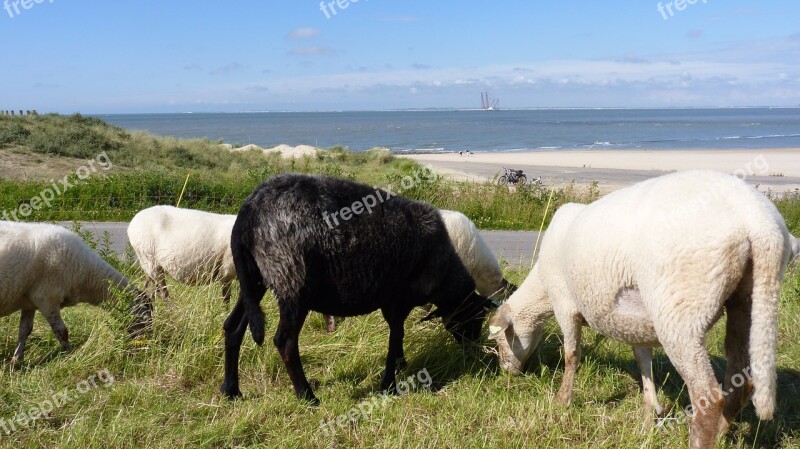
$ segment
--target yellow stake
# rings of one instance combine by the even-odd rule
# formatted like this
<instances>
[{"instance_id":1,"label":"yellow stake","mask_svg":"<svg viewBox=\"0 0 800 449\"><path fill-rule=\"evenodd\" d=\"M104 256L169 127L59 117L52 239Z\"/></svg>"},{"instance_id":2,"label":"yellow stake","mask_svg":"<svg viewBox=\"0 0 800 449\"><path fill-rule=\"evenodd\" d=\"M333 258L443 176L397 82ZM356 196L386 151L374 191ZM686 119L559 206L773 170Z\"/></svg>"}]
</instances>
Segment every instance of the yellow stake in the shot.
<instances>
[{"instance_id":1,"label":"yellow stake","mask_svg":"<svg viewBox=\"0 0 800 449\"><path fill-rule=\"evenodd\" d=\"M534 261L536 260L536 256L540 242L541 236L546 219L552 200L554 193L554 188L550 188L550 194L548 200L538 234L532 256L532 259L530 269L533 269Z\"/></svg>"},{"instance_id":2,"label":"yellow stake","mask_svg":"<svg viewBox=\"0 0 800 449\"><path fill-rule=\"evenodd\" d=\"M187 174L187 176L181 192L179 198L177 202L176 207L179 207L180 204L186 188L189 180L190 174Z\"/></svg>"}]
</instances>

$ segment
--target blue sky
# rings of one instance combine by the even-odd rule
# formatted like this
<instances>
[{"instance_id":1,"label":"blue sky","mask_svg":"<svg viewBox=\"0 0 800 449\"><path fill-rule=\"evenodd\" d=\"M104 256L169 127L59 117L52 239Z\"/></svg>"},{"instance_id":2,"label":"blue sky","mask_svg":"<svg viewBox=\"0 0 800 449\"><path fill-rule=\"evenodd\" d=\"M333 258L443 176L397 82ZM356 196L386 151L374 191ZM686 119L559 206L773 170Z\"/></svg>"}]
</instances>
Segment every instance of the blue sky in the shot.
<instances>
[{"instance_id":1,"label":"blue sky","mask_svg":"<svg viewBox=\"0 0 800 449\"><path fill-rule=\"evenodd\" d=\"M327 17L318 0L165 1L29 0L27 10L19 0L0 1L0 35L2 62L0 73L0 109L37 109L41 111L98 113L272 110L361 110L440 107L478 107L483 89L500 99L503 108L550 107L800 106L800 3L796 0L745 1L735 0L697 0L692 4L671 0L659 2L648 0L503 1L363 0L326 7Z\"/></svg>"}]
</instances>

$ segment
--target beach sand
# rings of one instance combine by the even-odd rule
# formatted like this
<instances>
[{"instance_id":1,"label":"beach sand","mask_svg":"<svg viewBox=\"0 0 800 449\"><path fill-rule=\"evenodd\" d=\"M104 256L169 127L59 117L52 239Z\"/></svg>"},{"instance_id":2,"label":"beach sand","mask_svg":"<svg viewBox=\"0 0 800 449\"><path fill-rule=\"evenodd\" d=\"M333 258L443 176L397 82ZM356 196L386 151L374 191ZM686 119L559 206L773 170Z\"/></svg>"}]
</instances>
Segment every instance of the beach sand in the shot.
<instances>
[{"instance_id":1,"label":"beach sand","mask_svg":"<svg viewBox=\"0 0 800 449\"><path fill-rule=\"evenodd\" d=\"M696 169L711 169L737 175L762 188L777 191L789 191L800 187L800 149L796 148L781 149L747 150L610 150L516 152L484 152L461 156L457 153L435 154L422 154L402 156L416 160L424 165L431 164L438 172L457 179L481 180L492 179L504 166L524 170L529 179L541 176L546 183L555 184L572 182L585 183L597 181L604 192L673 171Z\"/></svg>"}]
</instances>

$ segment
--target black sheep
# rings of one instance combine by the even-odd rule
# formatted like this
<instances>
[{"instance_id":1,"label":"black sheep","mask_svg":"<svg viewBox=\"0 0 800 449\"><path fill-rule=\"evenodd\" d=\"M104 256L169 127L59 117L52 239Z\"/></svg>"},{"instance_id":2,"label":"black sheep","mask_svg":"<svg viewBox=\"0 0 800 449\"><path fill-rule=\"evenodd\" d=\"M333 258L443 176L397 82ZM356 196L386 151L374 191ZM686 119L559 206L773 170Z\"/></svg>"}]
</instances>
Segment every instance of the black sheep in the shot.
<instances>
[{"instance_id":1,"label":"black sheep","mask_svg":"<svg viewBox=\"0 0 800 449\"><path fill-rule=\"evenodd\" d=\"M358 183L329 177L288 174L274 177L255 189L241 207L232 232L231 248L240 286L240 297L225 323L225 377L221 391L230 398L240 396L238 377L238 358L243 337L248 324L256 344L263 345L265 318L259 304L267 289L272 289L278 302L280 317L274 341L289 374L298 397L318 403L303 371L299 355L298 336L309 310L337 316L358 316L380 309L390 328L388 356L380 388L391 391L395 384L395 371L403 359L404 322L414 307L431 302L438 307L426 319L438 316L458 341L478 341L487 309L494 304L475 292L474 282L454 250L438 210L428 204L410 200Z\"/></svg>"}]
</instances>

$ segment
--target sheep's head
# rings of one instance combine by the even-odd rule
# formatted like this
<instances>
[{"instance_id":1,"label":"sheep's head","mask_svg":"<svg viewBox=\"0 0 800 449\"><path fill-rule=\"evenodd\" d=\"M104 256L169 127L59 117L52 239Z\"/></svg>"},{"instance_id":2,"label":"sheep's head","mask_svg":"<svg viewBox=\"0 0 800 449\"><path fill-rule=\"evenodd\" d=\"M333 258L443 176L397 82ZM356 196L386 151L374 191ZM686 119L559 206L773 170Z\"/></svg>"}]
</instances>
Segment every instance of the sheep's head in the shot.
<instances>
[{"instance_id":1,"label":"sheep's head","mask_svg":"<svg viewBox=\"0 0 800 449\"><path fill-rule=\"evenodd\" d=\"M514 376L522 373L524 365L540 341L544 325L544 320L535 320L532 326L526 324L532 323L519 323L521 328L519 334L515 329L514 317L511 308L508 304L503 304L489 321L489 340L496 340L500 366Z\"/></svg>"},{"instance_id":2,"label":"sheep's head","mask_svg":"<svg viewBox=\"0 0 800 449\"><path fill-rule=\"evenodd\" d=\"M429 320L436 317L441 317L446 328L454 337L459 343L470 342L475 343L480 340L483 323L487 315L487 311L497 307L494 303L485 297L473 292L463 301L455 307L451 309L445 306L441 306L432 312L421 321Z\"/></svg>"}]
</instances>

